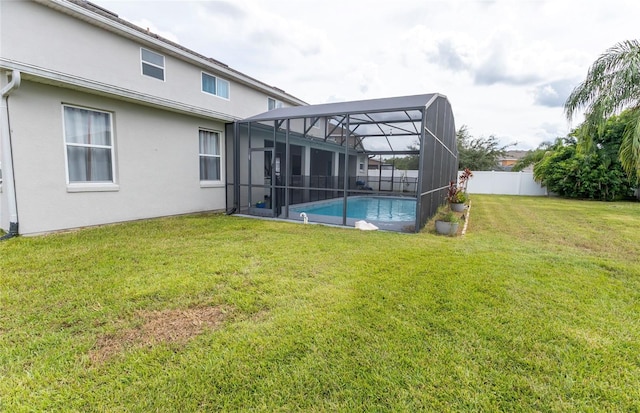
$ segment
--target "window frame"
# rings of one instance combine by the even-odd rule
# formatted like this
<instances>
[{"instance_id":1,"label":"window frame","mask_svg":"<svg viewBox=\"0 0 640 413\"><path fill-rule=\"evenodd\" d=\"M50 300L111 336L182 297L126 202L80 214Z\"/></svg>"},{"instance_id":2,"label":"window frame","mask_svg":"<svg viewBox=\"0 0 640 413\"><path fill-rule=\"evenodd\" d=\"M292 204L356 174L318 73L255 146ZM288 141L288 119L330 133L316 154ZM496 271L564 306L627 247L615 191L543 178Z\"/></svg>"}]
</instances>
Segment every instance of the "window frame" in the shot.
<instances>
[{"instance_id":1,"label":"window frame","mask_svg":"<svg viewBox=\"0 0 640 413\"><path fill-rule=\"evenodd\" d=\"M142 75L148 77L164 82L166 81L166 60L165 56L147 48L141 47L140 50L141 72ZM162 78L160 78L144 73L144 66L145 64L158 69L162 69ZM143 51L156 55L162 58L162 66L159 66L158 64L145 60L143 56Z\"/></svg>"},{"instance_id":2,"label":"window frame","mask_svg":"<svg viewBox=\"0 0 640 413\"><path fill-rule=\"evenodd\" d=\"M208 128L198 128L198 167L199 165L198 175L201 187L205 188L208 187L223 187L225 179L224 173L223 156L224 151L223 144L223 133L220 131ZM219 180L201 179L200 177L202 173L200 168L200 164L202 157L219 158ZM205 132L215 134L217 137L218 154L201 153L200 148L201 144L200 140L201 136L201 132Z\"/></svg>"},{"instance_id":3,"label":"window frame","mask_svg":"<svg viewBox=\"0 0 640 413\"><path fill-rule=\"evenodd\" d=\"M114 119L114 112L106 110L78 105L64 103L61 105L62 125L62 134L65 164L65 177L68 192L99 191L115 191L119 190L116 170L116 157ZM67 142L67 129L65 119L65 112L66 108L71 108L84 110L92 112L107 114L109 119L110 145L94 144ZM104 149L110 149L110 157L111 181L71 181L68 151L69 146L74 147Z\"/></svg>"},{"instance_id":4,"label":"window frame","mask_svg":"<svg viewBox=\"0 0 640 413\"><path fill-rule=\"evenodd\" d=\"M283 106L283 102L277 99L270 97L268 97L267 100L268 100L267 105L267 109L268 111L276 109L284 107ZM271 108L271 104L272 100L274 103L273 108Z\"/></svg>"},{"instance_id":5,"label":"window frame","mask_svg":"<svg viewBox=\"0 0 640 413\"><path fill-rule=\"evenodd\" d=\"M201 88L201 92L208 95L212 95L225 100L230 100L231 88L231 83L227 80L220 77L207 72L201 71L201 83L200 81ZM206 76L215 79L215 85L216 89L215 93L205 90L204 85L204 77ZM219 82L224 82L227 86L227 96L223 96L217 93L220 89Z\"/></svg>"}]
</instances>

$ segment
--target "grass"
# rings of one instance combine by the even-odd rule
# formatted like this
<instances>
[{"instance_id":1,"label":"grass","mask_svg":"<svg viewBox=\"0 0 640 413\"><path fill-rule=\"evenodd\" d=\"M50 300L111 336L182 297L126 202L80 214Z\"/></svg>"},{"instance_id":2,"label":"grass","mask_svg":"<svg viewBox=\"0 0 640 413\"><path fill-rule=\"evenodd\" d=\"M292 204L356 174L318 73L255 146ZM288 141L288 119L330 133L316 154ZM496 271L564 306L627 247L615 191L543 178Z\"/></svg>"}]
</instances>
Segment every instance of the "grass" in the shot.
<instances>
[{"instance_id":1,"label":"grass","mask_svg":"<svg viewBox=\"0 0 640 413\"><path fill-rule=\"evenodd\" d=\"M0 243L0 411L306 411L640 411L640 203L599 203L555 199L475 195L466 237L437 237L428 229L417 235L375 232L255 220L211 214L145 221L32 238L19 238ZM201 309L214 309L215 320L192 318ZM189 337L170 338L173 330L192 331ZM152 316L157 329L149 328Z\"/></svg>"}]
</instances>

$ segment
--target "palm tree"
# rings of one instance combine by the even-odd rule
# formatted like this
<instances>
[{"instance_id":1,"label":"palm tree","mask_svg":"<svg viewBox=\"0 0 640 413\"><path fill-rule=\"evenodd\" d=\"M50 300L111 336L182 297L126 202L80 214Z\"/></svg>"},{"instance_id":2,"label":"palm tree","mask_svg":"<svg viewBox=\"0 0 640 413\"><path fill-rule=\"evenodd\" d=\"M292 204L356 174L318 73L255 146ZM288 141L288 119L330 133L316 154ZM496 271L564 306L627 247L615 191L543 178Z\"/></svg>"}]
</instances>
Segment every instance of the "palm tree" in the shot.
<instances>
[{"instance_id":1,"label":"palm tree","mask_svg":"<svg viewBox=\"0 0 640 413\"><path fill-rule=\"evenodd\" d=\"M575 88L565 103L564 110L570 122L578 110L584 109L585 121L579 131L579 138L582 144L588 149L592 143L591 137L601 129L608 118L626 109L630 112L629 120L626 126L619 154L619 158L624 169L630 178L635 177L636 182L640 184L640 40L628 40L617 44L603 53L591 66L584 81Z\"/></svg>"}]
</instances>

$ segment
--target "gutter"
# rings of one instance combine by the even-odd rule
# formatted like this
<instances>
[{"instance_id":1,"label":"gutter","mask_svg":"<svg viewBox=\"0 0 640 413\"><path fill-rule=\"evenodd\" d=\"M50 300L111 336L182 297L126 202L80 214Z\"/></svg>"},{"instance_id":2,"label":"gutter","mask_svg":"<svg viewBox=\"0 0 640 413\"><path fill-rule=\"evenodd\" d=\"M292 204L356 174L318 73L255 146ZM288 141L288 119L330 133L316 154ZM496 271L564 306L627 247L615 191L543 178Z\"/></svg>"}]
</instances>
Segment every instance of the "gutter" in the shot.
<instances>
[{"instance_id":1,"label":"gutter","mask_svg":"<svg viewBox=\"0 0 640 413\"><path fill-rule=\"evenodd\" d=\"M153 107L159 106L168 110L179 113L185 113L208 119L215 118L222 121L231 122L238 120L238 118L219 112L169 99L159 97L114 85L112 85L62 73L29 64L0 57L0 69L6 69L20 72L25 80L31 80L35 82L78 90L92 94L109 97Z\"/></svg>"},{"instance_id":2,"label":"gutter","mask_svg":"<svg viewBox=\"0 0 640 413\"><path fill-rule=\"evenodd\" d=\"M12 150L11 137L11 131L9 117L9 108L8 103L10 94L20 86L21 80L21 73L17 70L13 70L11 74L11 81L1 90L0 115L0 128L2 159L3 186L6 191L8 199L9 223L9 229L8 233L1 237L0 240L8 239L18 235L18 224L17 201L15 185Z\"/></svg>"}]
</instances>

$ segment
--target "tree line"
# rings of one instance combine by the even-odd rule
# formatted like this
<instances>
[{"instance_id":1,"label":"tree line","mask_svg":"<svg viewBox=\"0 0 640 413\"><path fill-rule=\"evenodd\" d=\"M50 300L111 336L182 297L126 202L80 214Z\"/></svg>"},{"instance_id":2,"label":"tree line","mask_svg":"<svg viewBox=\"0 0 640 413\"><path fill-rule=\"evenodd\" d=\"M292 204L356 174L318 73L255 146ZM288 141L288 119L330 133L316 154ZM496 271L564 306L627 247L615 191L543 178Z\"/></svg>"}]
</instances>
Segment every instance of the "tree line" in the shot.
<instances>
[{"instance_id":1,"label":"tree line","mask_svg":"<svg viewBox=\"0 0 640 413\"><path fill-rule=\"evenodd\" d=\"M631 40L622 42L605 51L591 66L584 81L573 90L565 103L564 110L569 122L580 110L584 111L585 121L565 138L558 138L554 143L544 143L517 164L515 170L534 164L534 177L551 191L567 197L607 200L621 199L631 196L635 188L640 187L640 40Z\"/></svg>"},{"instance_id":2,"label":"tree line","mask_svg":"<svg viewBox=\"0 0 640 413\"><path fill-rule=\"evenodd\" d=\"M564 109L567 118L570 122L579 111L584 111L585 120L567 136L551 142L545 142L516 163L512 170L517 172L533 164L534 178L550 191L566 197L605 200L623 199L632 195L634 190L640 187L640 40L628 40L620 43L604 52L591 66L584 81L575 88L566 101ZM498 169L498 162L512 145L501 145L495 136L475 138L464 124L456 133L459 165L460 170L467 168L477 171ZM419 158L417 154L401 158L396 158L393 162L396 167L402 169L418 169ZM417 143L409 149L418 150Z\"/></svg>"},{"instance_id":3,"label":"tree line","mask_svg":"<svg viewBox=\"0 0 640 413\"><path fill-rule=\"evenodd\" d=\"M458 153L459 170L469 169L473 171L480 171L497 169L500 158L504 157L508 148L510 145L501 145L498 139L492 135L488 137L473 137L470 133L466 125L462 125L456 132L456 137ZM392 163L397 169L408 170L417 170L419 167L419 155L411 155L386 161ZM417 141L415 144L408 146L408 149L418 152L419 148Z\"/></svg>"}]
</instances>

